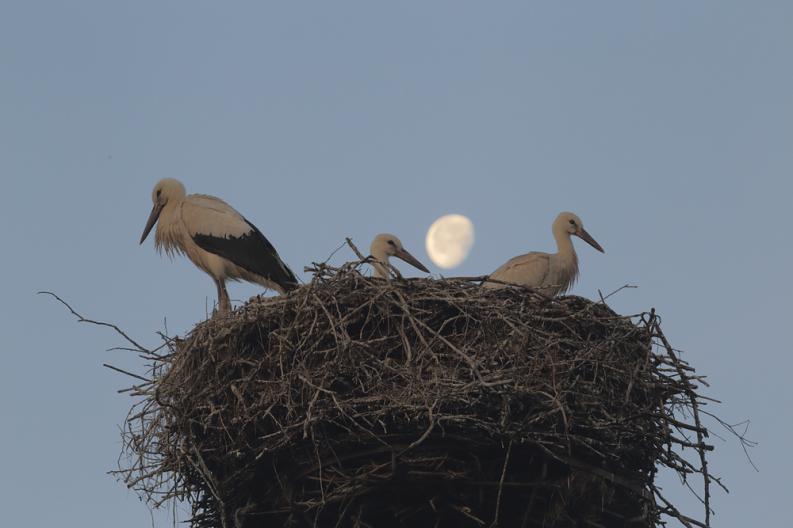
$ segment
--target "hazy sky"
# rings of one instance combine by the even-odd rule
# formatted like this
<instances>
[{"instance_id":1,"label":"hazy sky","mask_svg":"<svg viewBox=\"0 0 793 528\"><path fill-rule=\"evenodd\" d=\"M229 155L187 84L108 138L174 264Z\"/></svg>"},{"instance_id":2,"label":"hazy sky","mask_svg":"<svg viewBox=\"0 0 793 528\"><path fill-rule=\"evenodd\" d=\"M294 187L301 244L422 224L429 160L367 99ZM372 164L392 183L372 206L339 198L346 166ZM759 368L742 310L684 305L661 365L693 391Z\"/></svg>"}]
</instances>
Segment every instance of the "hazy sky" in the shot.
<instances>
[{"instance_id":1,"label":"hazy sky","mask_svg":"<svg viewBox=\"0 0 793 528\"><path fill-rule=\"evenodd\" d=\"M423 250L423 235L436 216L454 211L471 217L478 237L469 259L454 274L483 275L521 251L554 249L549 224L560 210L574 210L607 252L603 255L577 242L583 274L573 293L593 297L628 283L640 286L615 296L612 307L627 314L657 307L669 338L712 383L707 394L725 402L713 409L729 421L751 418L756 474L735 441L717 442L710 469L722 475L732 494L714 492L715 527L791 526L792 420L790 325L793 258L790 211L793 194L793 2L773 1L389 2L46 1L4 0L0 5L0 151L3 290L0 321L4 342L0 372L0 505L4 526L142 527L152 523L146 506L105 472L114 469L120 448L118 429L132 401L116 392L131 382L100 365L105 361L138 371L141 363L130 353L104 351L123 342L109 330L77 324L63 308L35 291L53 289L87 316L115 322L146 344L156 346L158 330L182 334L203 318L216 293L212 281L183 258L171 262L137 243L150 208L150 190L160 177L179 177L190 191L220 195L260 227L295 271L326 257L350 235L364 248L375 233L391 231L437 274ZM695 500L670 478L666 490L692 514L701 514ZM261 291L254 285L231 285L231 298L243 300Z\"/></svg>"}]
</instances>

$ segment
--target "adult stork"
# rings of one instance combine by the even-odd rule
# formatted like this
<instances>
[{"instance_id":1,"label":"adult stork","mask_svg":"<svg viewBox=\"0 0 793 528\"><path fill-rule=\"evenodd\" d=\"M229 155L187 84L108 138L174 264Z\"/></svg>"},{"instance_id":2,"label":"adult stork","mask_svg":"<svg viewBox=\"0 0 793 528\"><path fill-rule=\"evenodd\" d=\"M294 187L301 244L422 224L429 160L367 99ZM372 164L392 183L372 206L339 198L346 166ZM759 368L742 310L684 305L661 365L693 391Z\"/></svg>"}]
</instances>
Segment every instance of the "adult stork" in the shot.
<instances>
[{"instance_id":1,"label":"adult stork","mask_svg":"<svg viewBox=\"0 0 793 528\"><path fill-rule=\"evenodd\" d=\"M552 224L552 230L557 246L557 253L532 252L512 258L491 274L488 279L535 288L546 295L551 296L566 292L575 282L579 273L578 260L571 238L574 235L582 239L603 254L604 250L584 228L581 219L571 212L561 212ZM484 282L486 288L502 288L510 285L496 282Z\"/></svg>"},{"instance_id":2,"label":"adult stork","mask_svg":"<svg viewBox=\"0 0 793 528\"><path fill-rule=\"evenodd\" d=\"M232 207L218 197L199 194L186 195L185 188L178 180L167 178L157 182L152 192L153 207L140 240L141 245L156 223L155 246L159 252L163 251L170 256L178 253L186 255L196 266L211 276L217 286L218 302L218 313L228 313L231 309L229 297L225 285L226 280L243 280L256 283L284 294L298 285L296 276L281 259L275 249L259 230Z\"/></svg>"},{"instance_id":3,"label":"adult stork","mask_svg":"<svg viewBox=\"0 0 793 528\"><path fill-rule=\"evenodd\" d=\"M384 233L376 236L371 243L370 253L374 260L373 264L374 272L373 276L386 279L390 278L388 267L390 266L389 257L393 256L399 258L424 272L429 273L429 270L406 250L404 248L400 240L392 234Z\"/></svg>"}]
</instances>

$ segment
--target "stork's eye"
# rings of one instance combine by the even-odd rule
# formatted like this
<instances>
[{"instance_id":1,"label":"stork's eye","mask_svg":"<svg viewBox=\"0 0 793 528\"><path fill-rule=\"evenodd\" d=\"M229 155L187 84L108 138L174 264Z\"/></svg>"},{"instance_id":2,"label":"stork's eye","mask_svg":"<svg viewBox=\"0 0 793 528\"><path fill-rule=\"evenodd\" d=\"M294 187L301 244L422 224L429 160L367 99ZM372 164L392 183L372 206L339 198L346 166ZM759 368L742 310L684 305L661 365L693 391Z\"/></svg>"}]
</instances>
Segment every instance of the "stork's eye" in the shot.
<instances>
[{"instance_id":1,"label":"stork's eye","mask_svg":"<svg viewBox=\"0 0 793 528\"><path fill-rule=\"evenodd\" d=\"M395 242L393 240L389 240L387 241L389 245L394 246L395 246Z\"/></svg>"},{"instance_id":2,"label":"stork's eye","mask_svg":"<svg viewBox=\"0 0 793 528\"><path fill-rule=\"evenodd\" d=\"M158 189L156 193L156 196L159 198L161 196L162 190L160 189Z\"/></svg>"},{"instance_id":3,"label":"stork's eye","mask_svg":"<svg viewBox=\"0 0 793 528\"><path fill-rule=\"evenodd\" d=\"M569 223L572 225L576 225L576 224L575 220L571 219L570 218Z\"/></svg>"}]
</instances>

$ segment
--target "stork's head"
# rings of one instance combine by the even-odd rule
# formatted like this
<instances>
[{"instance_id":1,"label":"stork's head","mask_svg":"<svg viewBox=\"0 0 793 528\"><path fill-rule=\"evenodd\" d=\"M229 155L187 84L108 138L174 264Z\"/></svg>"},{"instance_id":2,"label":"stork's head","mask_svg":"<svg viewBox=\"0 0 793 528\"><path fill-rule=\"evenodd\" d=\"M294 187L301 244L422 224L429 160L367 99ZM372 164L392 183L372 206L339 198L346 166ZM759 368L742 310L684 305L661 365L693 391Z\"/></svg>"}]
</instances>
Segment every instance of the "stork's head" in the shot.
<instances>
[{"instance_id":1,"label":"stork's head","mask_svg":"<svg viewBox=\"0 0 793 528\"><path fill-rule=\"evenodd\" d=\"M159 181L155 186L152 192L152 197L153 207L141 237L140 242L142 244L157 221L164 207L169 203L174 203L184 197L186 192L182 183L175 179L171 178L166 178Z\"/></svg>"},{"instance_id":2,"label":"stork's head","mask_svg":"<svg viewBox=\"0 0 793 528\"><path fill-rule=\"evenodd\" d=\"M371 255L376 259L384 263L388 263L388 258L392 256L399 258L424 272L429 273L429 270L407 251L404 248L400 240L396 236L385 233L376 236L372 242L370 249Z\"/></svg>"},{"instance_id":3,"label":"stork's head","mask_svg":"<svg viewBox=\"0 0 793 528\"><path fill-rule=\"evenodd\" d=\"M603 249L597 241L584 229L582 221L578 216L571 212L562 212L557 217L553 225L553 229L554 233L565 233L577 236L602 253L604 253Z\"/></svg>"}]
</instances>

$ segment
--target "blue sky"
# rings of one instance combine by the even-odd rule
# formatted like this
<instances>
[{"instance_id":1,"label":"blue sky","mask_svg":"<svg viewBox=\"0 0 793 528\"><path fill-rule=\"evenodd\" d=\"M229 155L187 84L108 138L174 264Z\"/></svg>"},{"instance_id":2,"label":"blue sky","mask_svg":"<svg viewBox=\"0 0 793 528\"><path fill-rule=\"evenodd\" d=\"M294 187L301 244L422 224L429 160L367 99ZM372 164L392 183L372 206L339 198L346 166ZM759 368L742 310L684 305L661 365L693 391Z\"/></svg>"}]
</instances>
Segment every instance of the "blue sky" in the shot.
<instances>
[{"instance_id":1,"label":"blue sky","mask_svg":"<svg viewBox=\"0 0 793 528\"><path fill-rule=\"evenodd\" d=\"M0 321L5 342L0 380L0 507L9 526L137 527L152 524L148 508L109 475L120 449L118 427L132 401L115 392L129 381L100 365L105 361L134 370L141 366L132 354L104 351L122 342L108 330L77 324L62 307L34 292L52 289L87 316L115 322L146 344L156 345L158 330L182 334L203 318L216 293L210 279L182 258L171 262L137 243L150 207L150 188L162 177L177 177L192 191L220 195L260 227L295 271L326 257L350 235L364 248L375 233L392 231L427 265L422 236L435 217L454 211L472 218L478 237L470 257L454 274L483 275L521 251L554 249L549 224L560 210L574 210L606 250L604 255L577 243L583 274L573 293L593 297L628 283L640 286L614 297L613 307L626 314L657 307L669 338L712 384L707 394L725 402L713 409L731 422L751 418L756 474L735 441L717 442L710 467L723 476L732 494L715 493L716 526L790 525L791 411L789 325L793 252L789 234L793 168L793 4L784 1L614 2L370 2L48 1L6 0L0 7L0 147L3 294ZM698 513L696 501L668 478L665 486L689 513ZM231 285L231 298L243 300L261 291L254 285ZM153 519L166 524L170 515L158 512Z\"/></svg>"}]
</instances>

